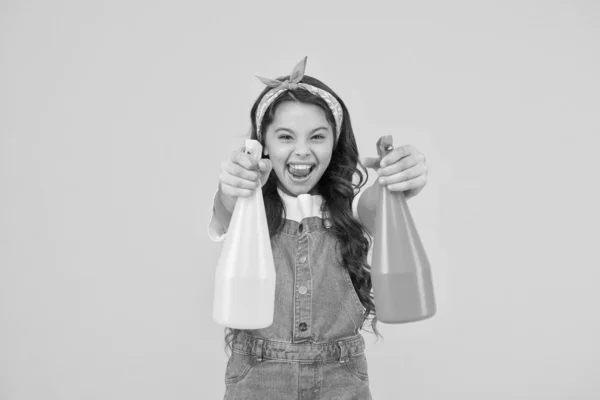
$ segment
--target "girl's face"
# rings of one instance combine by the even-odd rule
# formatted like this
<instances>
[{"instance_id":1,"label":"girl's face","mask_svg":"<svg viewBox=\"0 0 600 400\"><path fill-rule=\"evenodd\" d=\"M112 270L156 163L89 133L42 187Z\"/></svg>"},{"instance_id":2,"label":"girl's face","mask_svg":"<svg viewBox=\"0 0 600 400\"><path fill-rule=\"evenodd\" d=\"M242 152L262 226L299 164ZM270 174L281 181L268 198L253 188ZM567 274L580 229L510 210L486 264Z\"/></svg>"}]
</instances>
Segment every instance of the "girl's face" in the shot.
<instances>
[{"instance_id":1,"label":"girl's face","mask_svg":"<svg viewBox=\"0 0 600 400\"><path fill-rule=\"evenodd\" d=\"M315 194L317 189L317 184L329 165L332 155L334 140L333 130L326 118L324 111L316 105L286 101L277 106L273 121L267 128L264 153L268 155L273 164L273 169L279 181L279 188L289 195L295 196L308 193Z\"/></svg>"}]
</instances>

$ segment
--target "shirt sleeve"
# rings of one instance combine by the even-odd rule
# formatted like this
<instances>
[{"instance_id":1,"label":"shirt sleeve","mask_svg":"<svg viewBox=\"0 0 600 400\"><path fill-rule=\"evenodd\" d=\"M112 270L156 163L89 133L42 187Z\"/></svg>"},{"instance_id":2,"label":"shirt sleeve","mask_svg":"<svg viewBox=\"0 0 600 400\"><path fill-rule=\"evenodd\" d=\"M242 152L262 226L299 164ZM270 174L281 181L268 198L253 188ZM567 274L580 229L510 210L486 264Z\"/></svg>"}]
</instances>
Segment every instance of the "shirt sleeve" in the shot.
<instances>
[{"instance_id":1,"label":"shirt sleeve","mask_svg":"<svg viewBox=\"0 0 600 400\"><path fill-rule=\"evenodd\" d=\"M208 226L208 235L210 239L214 242L220 242L224 240L231 217L226 210L218 197L218 189L213 198L213 205L211 213L210 220Z\"/></svg>"}]
</instances>

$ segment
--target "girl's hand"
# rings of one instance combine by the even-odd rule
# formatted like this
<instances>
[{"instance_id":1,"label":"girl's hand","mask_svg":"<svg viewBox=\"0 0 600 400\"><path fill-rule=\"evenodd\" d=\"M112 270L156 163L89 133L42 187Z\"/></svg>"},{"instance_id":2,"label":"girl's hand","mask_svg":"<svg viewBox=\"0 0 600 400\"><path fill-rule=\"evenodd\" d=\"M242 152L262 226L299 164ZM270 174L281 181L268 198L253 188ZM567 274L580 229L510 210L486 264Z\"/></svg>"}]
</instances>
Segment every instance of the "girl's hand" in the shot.
<instances>
[{"instance_id":1,"label":"girl's hand","mask_svg":"<svg viewBox=\"0 0 600 400\"><path fill-rule=\"evenodd\" d=\"M404 146L393 148L386 156L381 159L381 164L378 157L374 158L366 158L362 160L362 164L368 168L376 169L379 176L379 184L386 186L392 191L403 191L407 199L416 196L425 187L427 180L427 172L426 157L412 145L404 145Z\"/></svg>"},{"instance_id":2,"label":"girl's hand","mask_svg":"<svg viewBox=\"0 0 600 400\"><path fill-rule=\"evenodd\" d=\"M228 211L233 212L234 207L238 197L248 197L252 195L257 187L260 187L266 183L272 168L272 162L268 159L261 159L257 162L241 148L232 153L230 160L222 163L219 178L219 196L223 204Z\"/></svg>"}]
</instances>

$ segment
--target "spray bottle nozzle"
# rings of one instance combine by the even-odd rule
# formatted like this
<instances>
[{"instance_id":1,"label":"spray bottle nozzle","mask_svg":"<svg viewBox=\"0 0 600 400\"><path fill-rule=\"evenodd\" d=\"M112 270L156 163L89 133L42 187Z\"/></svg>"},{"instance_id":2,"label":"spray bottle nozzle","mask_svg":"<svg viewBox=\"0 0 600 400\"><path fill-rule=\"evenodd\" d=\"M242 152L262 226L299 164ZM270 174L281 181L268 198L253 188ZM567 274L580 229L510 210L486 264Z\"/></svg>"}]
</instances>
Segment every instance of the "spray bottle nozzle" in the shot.
<instances>
[{"instance_id":1,"label":"spray bottle nozzle","mask_svg":"<svg viewBox=\"0 0 600 400\"><path fill-rule=\"evenodd\" d=\"M391 135L388 135L380 137L376 144L379 157L381 158L383 157L393 149L393 138Z\"/></svg>"}]
</instances>

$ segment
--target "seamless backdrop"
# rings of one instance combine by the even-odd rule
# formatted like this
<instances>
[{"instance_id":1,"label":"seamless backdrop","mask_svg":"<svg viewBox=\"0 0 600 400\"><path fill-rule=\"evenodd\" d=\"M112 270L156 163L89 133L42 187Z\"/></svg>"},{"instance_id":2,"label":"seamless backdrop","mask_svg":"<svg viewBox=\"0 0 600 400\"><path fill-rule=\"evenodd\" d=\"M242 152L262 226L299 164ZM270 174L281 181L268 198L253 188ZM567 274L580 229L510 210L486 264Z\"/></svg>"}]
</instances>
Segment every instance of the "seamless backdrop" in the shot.
<instances>
[{"instance_id":1,"label":"seamless backdrop","mask_svg":"<svg viewBox=\"0 0 600 400\"><path fill-rule=\"evenodd\" d=\"M600 356L598 224L598 136L600 132L600 6L594 1L416 2L288 2L108 1L101 2L4 0L0 4L0 400L222 399L225 362L223 329L212 321L213 274L221 246L209 241L206 230L221 161L242 144L250 126L249 109L263 86L253 75L273 77L286 74L302 57L308 56L307 73L325 81L343 98L349 109L362 156L374 156L377 137L392 134L397 144L413 144L428 157L429 185L409 203L432 266L439 314L432 319L408 325L379 325L384 341L365 332L372 390L375 399L451 400L566 399L600 399Z\"/></svg>"}]
</instances>

